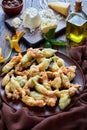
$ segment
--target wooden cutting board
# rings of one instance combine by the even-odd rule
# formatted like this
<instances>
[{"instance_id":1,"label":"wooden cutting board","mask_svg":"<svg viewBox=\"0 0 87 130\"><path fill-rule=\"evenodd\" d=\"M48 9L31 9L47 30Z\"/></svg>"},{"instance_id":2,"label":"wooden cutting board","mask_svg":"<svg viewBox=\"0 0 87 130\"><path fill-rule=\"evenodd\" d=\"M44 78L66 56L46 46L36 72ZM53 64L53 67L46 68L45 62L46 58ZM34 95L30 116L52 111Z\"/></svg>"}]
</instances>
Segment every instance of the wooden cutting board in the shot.
<instances>
[{"instance_id":1,"label":"wooden cutting board","mask_svg":"<svg viewBox=\"0 0 87 130\"><path fill-rule=\"evenodd\" d=\"M20 25L18 29L16 30L21 31L24 30L25 31L25 35L24 33L23 38L28 45L32 47L33 47L39 43L39 42L43 41L43 37L41 32L40 29L37 28L34 32L31 33L29 29L23 27L23 25ZM58 26L56 30L56 33L60 33L59 32L64 30L66 28L66 24L64 19L59 21L58 22ZM13 18L10 18L6 20L5 23L9 29L10 29L13 33L16 29L12 26L12 22Z\"/></svg>"}]
</instances>

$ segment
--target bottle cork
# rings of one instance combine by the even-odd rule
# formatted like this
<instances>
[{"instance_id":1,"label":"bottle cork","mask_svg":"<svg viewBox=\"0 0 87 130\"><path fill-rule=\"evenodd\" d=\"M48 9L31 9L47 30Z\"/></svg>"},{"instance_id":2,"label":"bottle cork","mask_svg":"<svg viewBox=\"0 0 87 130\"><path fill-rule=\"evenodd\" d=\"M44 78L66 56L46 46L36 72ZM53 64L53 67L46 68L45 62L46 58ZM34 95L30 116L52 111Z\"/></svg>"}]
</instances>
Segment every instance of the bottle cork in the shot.
<instances>
[{"instance_id":1,"label":"bottle cork","mask_svg":"<svg viewBox=\"0 0 87 130\"><path fill-rule=\"evenodd\" d=\"M82 0L76 0L75 3L75 11L77 12L81 12L82 10Z\"/></svg>"}]
</instances>

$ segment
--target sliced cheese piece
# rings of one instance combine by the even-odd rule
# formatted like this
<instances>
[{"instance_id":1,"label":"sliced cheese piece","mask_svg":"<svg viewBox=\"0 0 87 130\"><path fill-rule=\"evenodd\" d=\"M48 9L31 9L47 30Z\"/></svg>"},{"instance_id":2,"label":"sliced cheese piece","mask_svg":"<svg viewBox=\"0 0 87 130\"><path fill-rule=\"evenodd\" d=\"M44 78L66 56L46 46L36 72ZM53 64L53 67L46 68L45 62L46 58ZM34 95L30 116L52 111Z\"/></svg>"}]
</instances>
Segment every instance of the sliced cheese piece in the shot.
<instances>
[{"instance_id":1,"label":"sliced cheese piece","mask_svg":"<svg viewBox=\"0 0 87 130\"><path fill-rule=\"evenodd\" d=\"M40 28L42 33L47 33L50 29L57 28L57 23L56 19L44 19L41 23L41 24Z\"/></svg>"},{"instance_id":2,"label":"sliced cheese piece","mask_svg":"<svg viewBox=\"0 0 87 130\"><path fill-rule=\"evenodd\" d=\"M48 3L48 5L49 7L57 12L61 13L62 15L67 16L69 11L70 5L70 3L60 2L52 2Z\"/></svg>"}]
</instances>

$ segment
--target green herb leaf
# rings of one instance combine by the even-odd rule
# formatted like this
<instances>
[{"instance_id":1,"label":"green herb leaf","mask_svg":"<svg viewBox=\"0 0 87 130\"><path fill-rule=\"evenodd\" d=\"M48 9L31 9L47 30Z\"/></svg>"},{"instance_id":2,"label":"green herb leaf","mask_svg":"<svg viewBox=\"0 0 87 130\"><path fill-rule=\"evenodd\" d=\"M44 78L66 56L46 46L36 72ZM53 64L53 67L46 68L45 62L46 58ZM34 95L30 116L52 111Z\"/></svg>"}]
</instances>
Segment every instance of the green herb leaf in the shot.
<instances>
[{"instance_id":1,"label":"green herb leaf","mask_svg":"<svg viewBox=\"0 0 87 130\"><path fill-rule=\"evenodd\" d=\"M52 45L56 45L61 46L66 45L66 41L56 39L55 36L55 27L54 29L50 29L44 36L45 41L44 46L45 48L52 47Z\"/></svg>"},{"instance_id":2,"label":"green herb leaf","mask_svg":"<svg viewBox=\"0 0 87 130\"><path fill-rule=\"evenodd\" d=\"M49 41L45 41L43 45L44 48L52 48L52 46L50 42Z\"/></svg>"},{"instance_id":3,"label":"green herb leaf","mask_svg":"<svg viewBox=\"0 0 87 130\"><path fill-rule=\"evenodd\" d=\"M50 29L44 36L45 39L49 41L51 40L49 39L53 39L55 36L55 27L54 29Z\"/></svg>"},{"instance_id":4,"label":"green herb leaf","mask_svg":"<svg viewBox=\"0 0 87 130\"><path fill-rule=\"evenodd\" d=\"M66 45L66 41L56 39L52 39L50 40L52 44L53 45L57 45L61 46L62 45Z\"/></svg>"}]
</instances>

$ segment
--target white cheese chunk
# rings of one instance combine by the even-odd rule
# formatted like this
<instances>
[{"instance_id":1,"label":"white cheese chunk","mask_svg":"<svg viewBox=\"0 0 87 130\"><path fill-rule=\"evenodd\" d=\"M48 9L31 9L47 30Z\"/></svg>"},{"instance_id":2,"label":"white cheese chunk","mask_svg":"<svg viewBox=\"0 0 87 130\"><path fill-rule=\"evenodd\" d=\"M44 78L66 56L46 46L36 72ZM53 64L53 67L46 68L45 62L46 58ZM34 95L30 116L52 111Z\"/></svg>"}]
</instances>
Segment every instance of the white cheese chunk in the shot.
<instances>
[{"instance_id":1,"label":"white cheese chunk","mask_svg":"<svg viewBox=\"0 0 87 130\"><path fill-rule=\"evenodd\" d=\"M24 27L29 28L31 30L33 30L40 26L41 20L38 10L35 8L27 8L26 12L24 14L23 19L23 23Z\"/></svg>"},{"instance_id":2,"label":"white cheese chunk","mask_svg":"<svg viewBox=\"0 0 87 130\"><path fill-rule=\"evenodd\" d=\"M56 19L44 19L41 24L40 28L42 33L47 33L50 29L57 28L57 23Z\"/></svg>"},{"instance_id":3,"label":"white cheese chunk","mask_svg":"<svg viewBox=\"0 0 87 130\"><path fill-rule=\"evenodd\" d=\"M39 12L40 16L42 20L45 19L55 19L56 17L54 13L51 9L44 9L40 11Z\"/></svg>"},{"instance_id":4,"label":"white cheese chunk","mask_svg":"<svg viewBox=\"0 0 87 130\"><path fill-rule=\"evenodd\" d=\"M62 15L67 16L69 11L70 5L70 3L60 2L50 2L49 1L48 6L57 12L61 13Z\"/></svg>"},{"instance_id":5,"label":"white cheese chunk","mask_svg":"<svg viewBox=\"0 0 87 130\"><path fill-rule=\"evenodd\" d=\"M50 29L55 28L57 28L57 23L56 16L52 10L50 9L48 9L44 10L46 9L42 10L39 12L41 19L41 24L40 29L42 33L47 33Z\"/></svg>"},{"instance_id":6,"label":"white cheese chunk","mask_svg":"<svg viewBox=\"0 0 87 130\"><path fill-rule=\"evenodd\" d=\"M21 22L20 18L17 17L13 19L12 22L12 26L16 28L18 28L21 24L22 20Z\"/></svg>"}]
</instances>

